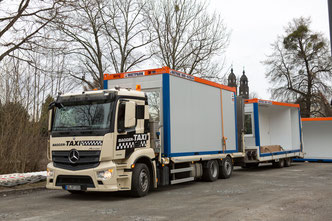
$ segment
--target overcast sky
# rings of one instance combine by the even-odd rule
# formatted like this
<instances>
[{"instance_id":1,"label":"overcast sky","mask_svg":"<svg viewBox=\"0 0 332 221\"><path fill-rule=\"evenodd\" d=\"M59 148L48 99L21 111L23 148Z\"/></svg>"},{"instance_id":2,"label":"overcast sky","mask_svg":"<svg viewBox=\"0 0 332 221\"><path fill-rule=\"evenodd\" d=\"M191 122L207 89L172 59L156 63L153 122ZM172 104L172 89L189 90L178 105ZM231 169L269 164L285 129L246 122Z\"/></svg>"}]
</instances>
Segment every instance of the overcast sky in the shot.
<instances>
[{"instance_id":1,"label":"overcast sky","mask_svg":"<svg viewBox=\"0 0 332 221\"><path fill-rule=\"evenodd\" d=\"M232 32L229 46L226 53L227 65L233 64L234 73L238 76L242 74L243 66L249 79L250 92L254 91L258 94L259 98L269 99L271 94L267 91L270 86L268 82L265 78L265 68L261 63L271 51L271 44L276 40L278 35L284 34L284 28L293 18L297 18L301 16L306 17L310 16L312 20L312 30L322 32L327 39L329 35L328 13L327 0L211 0L210 6L220 12L226 24Z\"/></svg>"}]
</instances>

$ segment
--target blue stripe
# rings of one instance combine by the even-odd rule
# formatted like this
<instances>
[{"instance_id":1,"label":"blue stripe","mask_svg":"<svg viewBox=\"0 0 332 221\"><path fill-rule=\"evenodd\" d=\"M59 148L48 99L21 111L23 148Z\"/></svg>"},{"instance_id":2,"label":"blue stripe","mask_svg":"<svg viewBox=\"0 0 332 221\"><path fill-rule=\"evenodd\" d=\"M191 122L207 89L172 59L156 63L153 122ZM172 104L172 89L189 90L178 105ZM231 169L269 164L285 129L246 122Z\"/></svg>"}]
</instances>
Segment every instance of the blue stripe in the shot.
<instances>
[{"instance_id":1,"label":"blue stripe","mask_svg":"<svg viewBox=\"0 0 332 221\"><path fill-rule=\"evenodd\" d=\"M255 137L255 142L256 146L260 146L260 138L259 121L259 116L258 107L258 103L253 103L254 120ZM260 152L260 147L259 149L259 154Z\"/></svg>"},{"instance_id":2,"label":"blue stripe","mask_svg":"<svg viewBox=\"0 0 332 221\"><path fill-rule=\"evenodd\" d=\"M187 156L203 155L214 154L223 154L223 151L204 151L200 152L189 152L173 153L169 154L169 157ZM234 153L238 151L235 150L226 150L225 153Z\"/></svg>"},{"instance_id":3,"label":"blue stripe","mask_svg":"<svg viewBox=\"0 0 332 221\"><path fill-rule=\"evenodd\" d=\"M286 154L300 152L302 151L299 149L298 150L284 151L269 153L264 153L260 154L260 157L270 156Z\"/></svg>"},{"instance_id":4,"label":"blue stripe","mask_svg":"<svg viewBox=\"0 0 332 221\"><path fill-rule=\"evenodd\" d=\"M237 129L238 131L237 124L237 106L236 102L237 100L235 92L234 93L234 100L235 116L235 126L236 142L236 151L238 151L238 136Z\"/></svg>"},{"instance_id":5,"label":"blue stripe","mask_svg":"<svg viewBox=\"0 0 332 221\"><path fill-rule=\"evenodd\" d=\"M298 112L299 124L300 138L300 147L301 151L303 151L302 136L301 122L301 118L300 109L299 107Z\"/></svg>"},{"instance_id":6,"label":"blue stripe","mask_svg":"<svg viewBox=\"0 0 332 221\"><path fill-rule=\"evenodd\" d=\"M171 152L171 137L170 108L170 79L169 74L164 73L163 75L162 73L163 79L163 87L162 91L163 95L162 94L163 100L163 126L164 138L163 136L164 151L163 156L169 157Z\"/></svg>"},{"instance_id":7,"label":"blue stripe","mask_svg":"<svg viewBox=\"0 0 332 221\"><path fill-rule=\"evenodd\" d=\"M293 159L293 161L300 162L308 161L309 162L320 162L318 161L323 162L332 162L332 159L312 159L302 158L304 159L296 158L298 159Z\"/></svg>"},{"instance_id":8,"label":"blue stripe","mask_svg":"<svg viewBox=\"0 0 332 221\"><path fill-rule=\"evenodd\" d=\"M104 86L104 89L108 89L108 80L104 80L104 84L103 82Z\"/></svg>"}]
</instances>

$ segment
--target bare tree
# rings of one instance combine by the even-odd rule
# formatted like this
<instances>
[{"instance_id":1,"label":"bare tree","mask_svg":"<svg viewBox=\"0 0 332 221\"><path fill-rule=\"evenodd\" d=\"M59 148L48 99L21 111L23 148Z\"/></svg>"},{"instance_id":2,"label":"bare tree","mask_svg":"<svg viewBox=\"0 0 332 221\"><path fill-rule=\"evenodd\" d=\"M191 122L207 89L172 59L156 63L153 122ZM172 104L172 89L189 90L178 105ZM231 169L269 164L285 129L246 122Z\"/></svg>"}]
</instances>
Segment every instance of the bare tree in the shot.
<instances>
[{"instance_id":1,"label":"bare tree","mask_svg":"<svg viewBox=\"0 0 332 221\"><path fill-rule=\"evenodd\" d=\"M7 56L13 56L12 52L16 50L31 50L31 44L38 42L38 33L54 19L58 14L60 9L65 1L63 0L46 0L42 1L32 0L22 0L13 2L13 1L6 0L0 2L0 62ZM5 4L8 7L4 7Z\"/></svg>"},{"instance_id":2,"label":"bare tree","mask_svg":"<svg viewBox=\"0 0 332 221\"><path fill-rule=\"evenodd\" d=\"M67 71L71 77L75 78L81 81L90 88L103 88L103 75L108 69L108 72L125 72L145 61L152 56L143 48L151 42L151 37L145 26L143 26L143 10L146 6L144 2L140 0L116 0L112 1L100 0L80 0L75 3L66 6L66 12L53 23L54 30L60 31L58 38L58 42L64 43L67 47L62 47L64 53L74 62L71 62L72 69Z\"/></svg>"},{"instance_id":3,"label":"bare tree","mask_svg":"<svg viewBox=\"0 0 332 221\"><path fill-rule=\"evenodd\" d=\"M150 26L156 36L157 40L152 43L151 50L159 64L168 66L173 69L180 70L192 75L197 75L208 78L210 75L214 78L220 73L220 63L212 59L217 55L221 55L228 45L229 33L220 16L216 13L210 14L207 10L207 6L199 1L195 0L191 1L181 0L167 0L155 1L151 0L149 10L146 14L147 25Z\"/></svg>"},{"instance_id":4,"label":"bare tree","mask_svg":"<svg viewBox=\"0 0 332 221\"><path fill-rule=\"evenodd\" d=\"M109 49L110 61L115 72L119 73L126 72L136 66L151 58L152 55L147 51L146 46L150 44L153 40L150 32L148 26L144 25L144 18L143 14L147 6L145 0L113 0L100 9L103 21L103 25Z\"/></svg>"},{"instance_id":5,"label":"bare tree","mask_svg":"<svg viewBox=\"0 0 332 221\"><path fill-rule=\"evenodd\" d=\"M332 73L332 60L330 55L328 42L321 33L313 32L310 28L310 18L299 18L292 21L285 30L285 35L281 36L272 46L274 51L264 62L267 68L267 77L273 85L272 92L272 98L299 103L301 107L302 116L306 117L315 116L325 116L326 114L322 109L322 102L324 102L326 96L332 93L331 81Z\"/></svg>"},{"instance_id":6,"label":"bare tree","mask_svg":"<svg viewBox=\"0 0 332 221\"><path fill-rule=\"evenodd\" d=\"M101 32L102 22L99 7L101 1L89 0L80 0L67 5L63 14L52 22L52 27L55 34L56 41L63 44L60 51L67 56L69 64L72 68L67 72L70 76L84 82L89 88L102 87L103 85L103 75L107 66L104 59L105 51L105 39Z\"/></svg>"}]
</instances>

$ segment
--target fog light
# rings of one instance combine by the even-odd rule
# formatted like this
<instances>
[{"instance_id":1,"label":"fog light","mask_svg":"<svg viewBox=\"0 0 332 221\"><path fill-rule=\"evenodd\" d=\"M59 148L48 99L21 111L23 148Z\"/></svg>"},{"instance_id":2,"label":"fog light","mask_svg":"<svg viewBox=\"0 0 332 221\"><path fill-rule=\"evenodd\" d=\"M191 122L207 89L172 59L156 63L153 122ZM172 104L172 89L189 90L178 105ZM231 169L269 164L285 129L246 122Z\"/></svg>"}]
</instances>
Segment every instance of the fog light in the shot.
<instances>
[{"instance_id":1,"label":"fog light","mask_svg":"<svg viewBox=\"0 0 332 221\"><path fill-rule=\"evenodd\" d=\"M107 169L109 170L102 171L98 171L97 173L97 177L98 179L102 179L104 180L109 179L111 178L113 173L113 169Z\"/></svg>"},{"instance_id":2,"label":"fog light","mask_svg":"<svg viewBox=\"0 0 332 221\"><path fill-rule=\"evenodd\" d=\"M51 170L47 168L47 177L52 178L54 176L54 172Z\"/></svg>"}]
</instances>

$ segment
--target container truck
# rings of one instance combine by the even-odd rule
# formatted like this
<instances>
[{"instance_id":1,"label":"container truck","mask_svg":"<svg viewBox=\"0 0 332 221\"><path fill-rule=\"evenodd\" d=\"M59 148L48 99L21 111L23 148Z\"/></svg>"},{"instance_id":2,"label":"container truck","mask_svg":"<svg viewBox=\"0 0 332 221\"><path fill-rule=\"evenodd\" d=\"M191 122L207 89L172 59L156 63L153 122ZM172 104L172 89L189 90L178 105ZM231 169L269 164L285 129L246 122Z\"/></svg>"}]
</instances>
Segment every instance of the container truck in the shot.
<instances>
[{"instance_id":1,"label":"container truck","mask_svg":"<svg viewBox=\"0 0 332 221\"><path fill-rule=\"evenodd\" d=\"M292 150L288 150L282 154L263 155L260 151L260 143L257 138L258 134L256 129L254 145L250 144L246 150L243 130L244 118L244 101L235 95L236 89L173 70L167 67L163 68L132 72L104 75L104 90L88 91L80 93L59 95L56 100L49 108L49 127L50 137L48 145L48 155L50 162L47 167L48 174L46 187L50 189L63 189L73 193L81 193L87 191L129 191L135 196L144 196L153 188L201 179L212 182L220 178L228 178L232 175L233 165L246 165L259 162L279 162L284 158L301 156ZM256 150L256 157L252 157Z\"/></svg>"},{"instance_id":2,"label":"container truck","mask_svg":"<svg viewBox=\"0 0 332 221\"><path fill-rule=\"evenodd\" d=\"M64 189L74 193L80 193L86 191L123 191L130 190L134 196L143 196L147 194L150 188L202 179L213 182L219 178L230 178L233 168L233 159L243 158L244 154L239 148L237 129L237 120L235 88L226 86L192 76L164 67L157 69L108 75L104 76L104 90L90 91L80 93L60 95L49 107L49 126L50 136L48 152L48 156L51 161L48 165L47 189Z\"/></svg>"}]
</instances>

